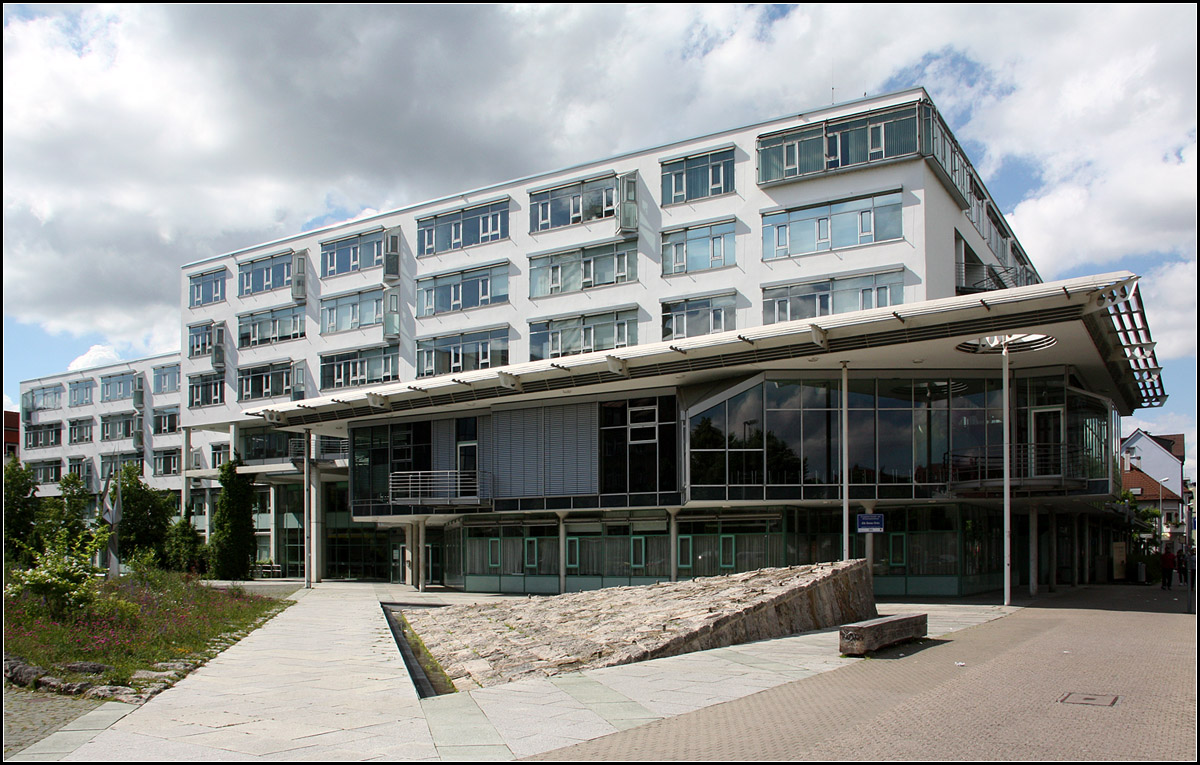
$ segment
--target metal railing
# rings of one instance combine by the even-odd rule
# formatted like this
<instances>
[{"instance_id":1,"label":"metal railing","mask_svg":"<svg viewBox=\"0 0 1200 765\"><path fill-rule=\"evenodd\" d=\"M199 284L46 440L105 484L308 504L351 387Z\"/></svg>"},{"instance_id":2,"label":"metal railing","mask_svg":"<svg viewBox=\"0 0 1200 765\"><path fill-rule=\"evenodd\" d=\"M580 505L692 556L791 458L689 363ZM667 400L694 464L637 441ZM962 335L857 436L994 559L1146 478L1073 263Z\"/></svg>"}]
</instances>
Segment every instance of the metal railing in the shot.
<instances>
[{"instance_id":1,"label":"metal railing","mask_svg":"<svg viewBox=\"0 0 1200 765\"><path fill-rule=\"evenodd\" d=\"M1090 478L1086 469L1085 450L1081 445L1055 444L1011 444L1010 474L1013 481L1030 482L1080 481ZM955 451L946 455L946 470L949 484L990 483L1003 481L1003 446L997 445Z\"/></svg>"},{"instance_id":2,"label":"metal railing","mask_svg":"<svg viewBox=\"0 0 1200 765\"><path fill-rule=\"evenodd\" d=\"M322 460L329 460L349 457L349 443L348 439L326 436L319 436L312 458ZM289 439L288 446L289 458L293 460L302 460L304 456L304 437Z\"/></svg>"},{"instance_id":3,"label":"metal railing","mask_svg":"<svg viewBox=\"0 0 1200 765\"><path fill-rule=\"evenodd\" d=\"M1029 269L1023 266L1003 266L978 263L957 263L956 268L956 286L959 290L969 292L989 291L1030 285L1037 282Z\"/></svg>"},{"instance_id":4,"label":"metal railing","mask_svg":"<svg viewBox=\"0 0 1200 765\"><path fill-rule=\"evenodd\" d=\"M491 500L491 474L484 471L462 470L445 471L411 471L391 473L389 481L389 495L391 504L437 504L485 503Z\"/></svg>"}]
</instances>

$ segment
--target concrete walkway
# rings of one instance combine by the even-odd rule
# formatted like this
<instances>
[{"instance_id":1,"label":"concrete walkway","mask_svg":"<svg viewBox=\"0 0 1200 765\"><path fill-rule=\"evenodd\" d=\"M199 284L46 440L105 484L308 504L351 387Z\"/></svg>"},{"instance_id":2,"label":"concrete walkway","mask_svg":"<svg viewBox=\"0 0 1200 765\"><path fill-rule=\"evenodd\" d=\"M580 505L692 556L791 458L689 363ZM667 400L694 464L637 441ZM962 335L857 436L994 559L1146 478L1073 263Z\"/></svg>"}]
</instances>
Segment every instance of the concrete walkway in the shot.
<instances>
[{"instance_id":1,"label":"concrete walkway","mask_svg":"<svg viewBox=\"0 0 1200 765\"><path fill-rule=\"evenodd\" d=\"M551 752L551 758L670 759L677 750L632 754L589 754L585 746L624 746L622 737L690 720L711 711L737 707L770 692L804 685L805 679L841 677L840 667L910 663L843 659L838 654L836 629L630 665L582 672L422 700L418 699L382 614L381 601L421 605L476 601L499 597L443 593L417 594L407 587L333 582L294 594L297 604L140 708L108 703L10 759L14 760L370 760L374 759L505 760ZM929 614L931 637L992 621L1019 609L985 605L913 605ZM1194 629L1191 634L1191 711L1195 715ZM741 743L725 759L754 759ZM880 613L904 611L911 607L881 603ZM944 650L939 646L911 654L910 661ZM744 743L747 737L738 732L732 740ZM1098 693L1101 688L1071 688ZM901 647L896 655L915 651Z\"/></svg>"}]
</instances>

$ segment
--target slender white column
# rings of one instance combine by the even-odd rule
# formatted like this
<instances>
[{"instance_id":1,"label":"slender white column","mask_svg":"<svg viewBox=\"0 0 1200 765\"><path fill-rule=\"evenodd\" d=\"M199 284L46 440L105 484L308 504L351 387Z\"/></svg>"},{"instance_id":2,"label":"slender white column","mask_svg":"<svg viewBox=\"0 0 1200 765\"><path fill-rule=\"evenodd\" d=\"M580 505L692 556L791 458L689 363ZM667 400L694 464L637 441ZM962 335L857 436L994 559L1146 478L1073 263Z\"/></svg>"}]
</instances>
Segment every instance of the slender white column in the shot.
<instances>
[{"instance_id":1,"label":"slender white column","mask_svg":"<svg viewBox=\"0 0 1200 765\"><path fill-rule=\"evenodd\" d=\"M843 551L842 560L850 560L849 486L848 411L848 362L844 361L840 363L842 367L841 390L841 452L843 531Z\"/></svg>"},{"instance_id":2,"label":"slender white column","mask_svg":"<svg viewBox=\"0 0 1200 765\"><path fill-rule=\"evenodd\" d=\"M559 561L558 569L559 581L559 594L566 593L566 562L567 550L565 520L566 512L557 512L558 522L558 539Z\"/></svg>"},{"instance_id":3,"label":"slender white column","mask_svg":"<svg viewBox=\"0 0 1200 765\"><path fill-rule=\"evenodd\" d=\"M1037 506L1030 506L1029 513L1029 571L1030 575L1029 588L1029 595L1034 597L1037 593L1038 563L1037 514Z\"/></svg>"},{"instance_id":4,"label":"slender white column","mask_svg":"<svg viewBox=\"0 0 1200 765\"><path fill-rule=\"evenodd\" d=\"M1002 349L1003 363L1002 383L1003 479L1004 575L1004 605L1011 605L1012 597L1012 535L1011 512L1011 428L1009 378L1009 359L1007 344Z\"/></svg>"},{"instance_id":5,"label":"slender white column","mask_svg":"<svg viewBox=\"0 0 1200 765\"><path fill-rule=\"evenodd\" d=\"M679 561L678 550L678 525L677 514L681 508L668 508L669 522L669 539L670 581L674 582L678 580L678 565Z\"/></svg>"},{"instance_id":6,"label":"slender white column","mask_svg":"<svg viewBox=\"0 0 1200 765\"><path fill-rule=\"evenodd\" d=\"M1056 592L1057 586L1058 558L1057 560L1057 537L1058 533L1057 522L1057 514L1052 506L1048 511L1049 531L1049 561L1048 592Z\"/></svg>"},{"instance_id":7,"label":"slender white column","mask_svg":"<svg viewBox=\"0 0 1200 765\"><path fill-rule=\"evenodd\" d=\"M303 518L304 540L304 558L305 588L312 588L311 519L311 508L312 494L310 477L311 447L311 429L304 429L304 470L303 474L304 488L303 501L304 509Z\"/></svg>"},{"instance_id":8,"label":"slender white column","mask_svg":"<svg viewBox=\"0 0 1200 765\"><path fill-rule=\"evenodd\" d=\"M181 490L181 501L180 516L186 519L189 515L190 487L190 479L188 475L188 471L191 461L191 427L183 427L183 446L180 469L182 481Z\"/></svg>"},{"instance_id":9,"label":"slender white column","mask_svg":"<svg viewBox=\"0 0 1200 765\"><path fill-rule=\"evenodd\" d=\"M417 573L418 591L424 592L426 587L426 569L427 565L426 536L426 520L423 518L418 521L417 531L418 541L417 547L418 551L417 561L418 565Z\"/></svg>"}]
</instances>

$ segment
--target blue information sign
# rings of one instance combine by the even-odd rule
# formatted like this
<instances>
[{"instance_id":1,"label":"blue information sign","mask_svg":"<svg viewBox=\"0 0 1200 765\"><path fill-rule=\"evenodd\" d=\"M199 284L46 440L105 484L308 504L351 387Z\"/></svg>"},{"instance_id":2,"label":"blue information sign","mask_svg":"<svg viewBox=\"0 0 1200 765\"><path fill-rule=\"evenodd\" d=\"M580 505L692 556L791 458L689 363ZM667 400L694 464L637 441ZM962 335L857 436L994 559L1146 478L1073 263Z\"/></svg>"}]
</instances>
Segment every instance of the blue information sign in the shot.
<instances>
[{"instance_id":1,"label":"blue information sign","mask_svg":"<svg viewBox=\"0 0 1200 765\"><path fill-rule=\"evenodd\" d=\"M857 531L860 533L882 533L884 530L884 518L883 514L857 514Z\"/></svg>"}]
</instances>

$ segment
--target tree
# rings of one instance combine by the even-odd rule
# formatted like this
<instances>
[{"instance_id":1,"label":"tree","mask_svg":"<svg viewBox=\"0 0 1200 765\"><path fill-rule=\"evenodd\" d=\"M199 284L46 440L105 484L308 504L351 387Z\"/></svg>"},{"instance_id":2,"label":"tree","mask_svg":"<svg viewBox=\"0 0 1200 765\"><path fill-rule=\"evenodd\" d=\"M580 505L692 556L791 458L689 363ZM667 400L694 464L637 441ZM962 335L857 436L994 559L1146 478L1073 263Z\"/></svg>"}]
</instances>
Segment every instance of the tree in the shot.
<instances>
[{"instance_id":1,"label":"tree","mask_svg":"<svg viewBox=\"0 0 1200 765\"><path fill-rule=\"evenodd\" d=\"M120 484L122 508L118 531L118 548L121 560L126 560L139 551L149 551L160 566L165 562L165 545L168 528L177 509L170 492L153 490L143 482L138 464L127 464L121 468L118 477Z\"/></svg>"},{"instance_id":2,"label":"tree","mask_svg":"<svg viewBox=\"0 0 1200 765\"><path fill-rule=\"evenodd\" d=\"M79 475L68 473L59 482L61 497L43 497L37 518L35 536L37 549L42 550L48 549L49 542L55 538L60 531L65 531L69 540L79 540L87 529L87 511L91 496Z\"/></svg>"},{"instance_id":3,"label":"tree","mask_svg":"<svg viewBox=\"0 0 1200 765\"><path fill-rule=\"evenodd\" d=\"M250 477L237 472L237 467L242 464L240 457L236 457L222 464L219 469L219 478L222 488L211 522L209 546L210 558L210 573L218 579L241 580L249 578L251 564L257 548L253 520L254 493Z\"/></svg>"},{"instance_id":4,"label":"tree","mask_svg":"<svg viewBox=\"0 0 1200 765\"><path fill-rule=\"evenodd\" d=\"M180 517L168 530L165 546L166 564L170 570L185 572L198 571L203 568L204 559L204 544L199 533L187 517Z\"/></svg>"},{"instance_id":5,"label":"tree","mask_svg":"<svg viewBox=\"0 0 1200 765\"><path fill-rule=\"evenodd\" d=\"M3 515L4 525L4 551L7 560L18 560L27 564L31 561L31 546L34 541L34 533L40 502L36 494L36 484L32 469L22 465L15 455L5 464L3 481L4 497Z\"/></svg>"}]
</instances>

